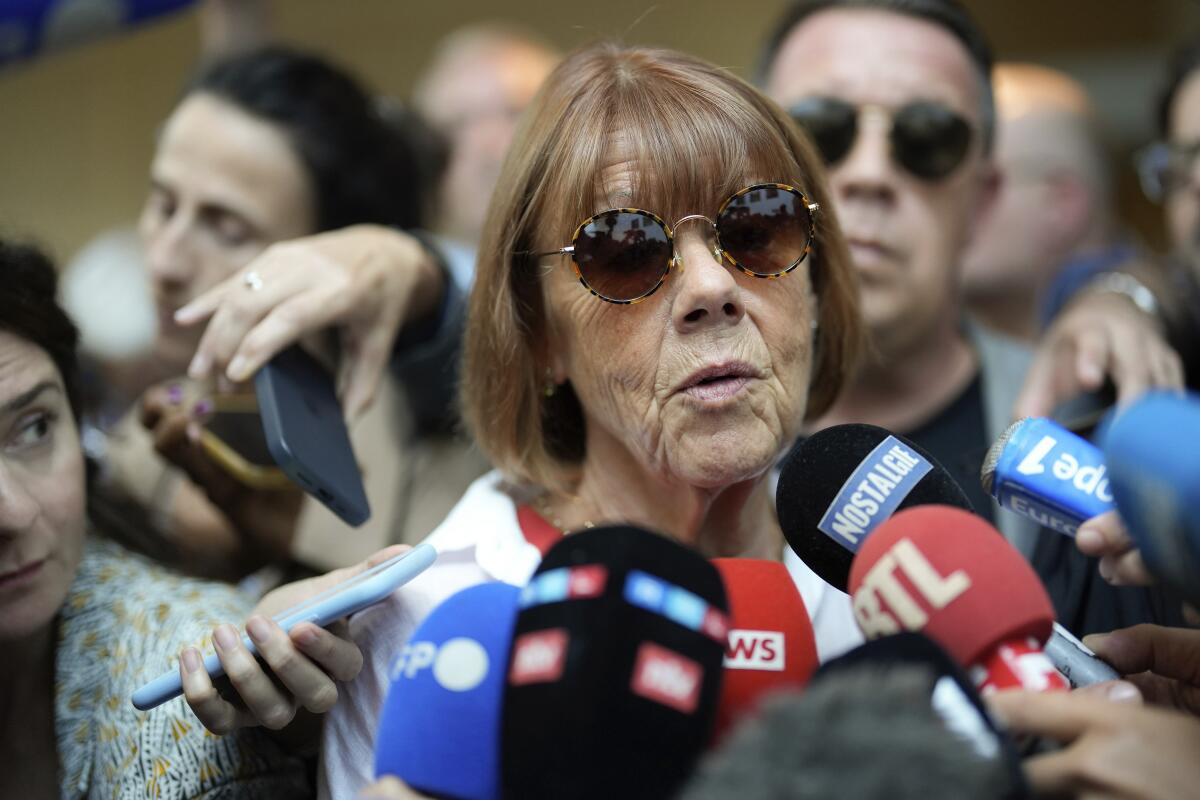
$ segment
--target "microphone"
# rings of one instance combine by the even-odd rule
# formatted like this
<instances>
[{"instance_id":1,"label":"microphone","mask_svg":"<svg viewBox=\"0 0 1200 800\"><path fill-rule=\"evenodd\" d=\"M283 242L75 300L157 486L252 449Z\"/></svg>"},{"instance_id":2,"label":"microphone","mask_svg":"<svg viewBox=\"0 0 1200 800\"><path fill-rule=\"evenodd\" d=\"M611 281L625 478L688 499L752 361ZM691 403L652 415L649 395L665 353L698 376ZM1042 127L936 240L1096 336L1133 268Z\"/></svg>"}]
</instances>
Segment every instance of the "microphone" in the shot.
<instances>
[{"instance_id":1,"label":"microphone","mask_svg":"<svg viewBox=\"0 0 1200 800\"><path fill-rule=\"evenodd\" d=\"M724 673L713 741L719 742L741 718L754 714L765 697L779 691L800 689L806 684L819 661L810 617L792 578L783 563L754 559L720 558L711 560L723 578L730 609L730 628L724 656Z\"/></svg>"},{"instance_id":2,"label":"microphone","mask_svg":"<svg viewBox=\"0 0 1200 800\"><path fill-rule=\"evenodd\" d=\"M1042 526L1073 537L1080 522L1113 509L1113 497L1102 452L1097 447L1052 421L1044 418L1025 418L1012 424L990 448L985 458L981 472L982 487L1004 508L1030 518Z\"/></svg>"},{"instance_id":3,"label":"microphone","mask_svg":"<svg viewBox=\"0 0 1200 800\"><path fill-rule=\"evenodd\" d=\"M1017 551L987 521L961 509L938 506L924 506L899 512L879 527L863 545L852 566L849 584L854 613L865 636L870 639L906 630L924 633L945 648L967 670L982 693L1008 688L1039 690L1065 689L1068 685L1040 649L1050 636L1055 615L1049 597L1033 569Z\"/></svg>"},{"instance_id":4,"label":"microphone","mask_svg":"<svg viewBox=\"0 0 1200 800\"><path fill-rule=\"evenodd\" d=\"M875 425L843 424L819 431L792 449L783 462L776 495L777 516L788 543L804 563L829 584L845 592L851 563L865 538L883 521L900 509L935 503L973 510L967 495L932 455L914 443Z\"/></svg>"},{"instance_id":5,"label":"microphone","mask_svg":"<svg viewBox=\"0 0 1200 800\"><path fill-rule=\"evenodd\" d=\"M1164 392L1148 393L1109 423L1101 436L1116 505L1149 570L1160 580L1195 605L1200 605L1200 524L1194 514L1200 503L1200 397L1194 394L1182 396Z\"/></svg>"},{"instance_id":6,"label":"microphone","mask_svg":"<svg viewBox=\"0 0 1200 800\"><path fill-rule=\"evenodd\" d=\"M568 536L549 550L521 596L509 661L502 711L501 764L503 794L513 798L658 798L671 796L686 779L711 736L721 688L722 664L729 628L725 588L715 567L695 551L659 535L627 525L588 529Z\"/></svg>"},{"instance_id":7,"label":"microphone","mask_svg":"<svg viewBox=\"0 0 1200 800\"><path fill-rule=\"evenodd\" d=\"M466 588L441 602L416 629L390 669L391 686L385 700L376 737L375 776L395 775L419 792L462 800L494 800L500 797L499 739L501 706L509 649L520 590L504 583L492 582Z\"/></svg>"},{"instance_id":8,"label":"microphone","mask_svg":"<svg viewBox=\"0 0 1200 800\"><path fill-rule=\"evenodd\" d=\"M818 800L843 796L864 800L921 800L932 797L963 797L1008 800L1030 796L1013 743L995 725L966 676L939 647L922 635L903 633L872 641L820 667L803 694L791 693L765 701L761 714L736 729L720 750L708 756L682 796L683 800Z\"/></svg>"}]
</instances>

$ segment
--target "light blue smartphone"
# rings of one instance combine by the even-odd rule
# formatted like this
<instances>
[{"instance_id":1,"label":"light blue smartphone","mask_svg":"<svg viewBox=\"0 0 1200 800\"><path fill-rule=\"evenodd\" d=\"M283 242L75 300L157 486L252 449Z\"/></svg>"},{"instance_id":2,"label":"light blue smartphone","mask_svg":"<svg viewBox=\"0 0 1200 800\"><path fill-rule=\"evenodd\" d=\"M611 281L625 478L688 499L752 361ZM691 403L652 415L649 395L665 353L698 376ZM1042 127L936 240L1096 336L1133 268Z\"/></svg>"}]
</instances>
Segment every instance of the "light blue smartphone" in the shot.
<instances>
[{"instance_id":1,"label":"light blue smartphone","mask_svg":"<svg viewBox=\"0 0 1200 800\"><path fill-rule=\"evenodd\" d=\"M437 552L431 544L421 544L309 599L276 615L273 619L286 632L302 622L309 622L322 627L385 599L394 591L424 572L436 560ZM183 694L179 670L177 668L166 672L136 690L131 697L132 704L139 710L149 710ZM204 668L213 679L225 674L215 651L204 659ZM252 654L258 653L249 636L243 636L243 643Z\"/></svg>"}]
</instances>

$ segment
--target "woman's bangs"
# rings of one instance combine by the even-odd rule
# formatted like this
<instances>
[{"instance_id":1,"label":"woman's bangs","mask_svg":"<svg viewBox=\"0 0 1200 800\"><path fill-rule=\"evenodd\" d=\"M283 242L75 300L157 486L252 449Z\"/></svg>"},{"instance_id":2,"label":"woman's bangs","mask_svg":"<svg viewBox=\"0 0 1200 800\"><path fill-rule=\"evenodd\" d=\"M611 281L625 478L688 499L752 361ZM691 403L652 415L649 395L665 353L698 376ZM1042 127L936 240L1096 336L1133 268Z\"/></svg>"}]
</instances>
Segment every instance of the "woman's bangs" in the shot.
<instances>
[{"instance_id":1,"label":"woman's bangs","mask_svg":"<svg viewBox=\"0 0 1200 800\"><path fill-rule=\"evenodd\" d=\"M594 82L571 103L558 126L559 133L549 149L540 180L534 188L536 214L546 228L564 239L550 246L563 246L581 221L611 207L635 207L655 213L670 224L691 213L714 217L722 201L753 182L786 182L803 189L803 175L787 139L770 116L745 97L707 77L680 67L671 70L621 71L611 80ZM615 166L629 162L628 186L611 186Z\"/></svg>"}]
</instances>

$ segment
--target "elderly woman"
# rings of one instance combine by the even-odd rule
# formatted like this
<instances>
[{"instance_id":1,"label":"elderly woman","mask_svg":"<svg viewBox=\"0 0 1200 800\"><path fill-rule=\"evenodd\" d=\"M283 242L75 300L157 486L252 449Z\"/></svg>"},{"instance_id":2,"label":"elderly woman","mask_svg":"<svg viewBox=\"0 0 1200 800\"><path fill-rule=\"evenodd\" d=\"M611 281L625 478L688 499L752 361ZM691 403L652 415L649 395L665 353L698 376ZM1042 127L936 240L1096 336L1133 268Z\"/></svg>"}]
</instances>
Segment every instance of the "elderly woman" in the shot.
<instances>
[{"instance_id":1,"label":"elderly woman","mask_svg":"<svg viewBox=\"0 0 1200 800\"><path fill-rule=\"evenodd\" d=\"M444 597L472 583L493 578L519 584L527 580L545 547L568 532L606 522L627 521L668 534L709 554L784 560L813 619L821 654L829 657L859 640L847 598L824 584L788 551L774 515L769 471L807 418L820 414L837 394L861 336L846 248L828 206L819 158L784 113L752 87L723 70L681 53L601 45L575 52L552 74L528 111L505 163L484 236L469 311L462 393L466 419L498 471L478 480L430 538L441 553L438 565L388 600L351 620L352 633L369 661L326 720L322 792L331 797L350 796L371 778L374 729L388 684L388 665L422 616Z\"/></svg>"}]
</instances>

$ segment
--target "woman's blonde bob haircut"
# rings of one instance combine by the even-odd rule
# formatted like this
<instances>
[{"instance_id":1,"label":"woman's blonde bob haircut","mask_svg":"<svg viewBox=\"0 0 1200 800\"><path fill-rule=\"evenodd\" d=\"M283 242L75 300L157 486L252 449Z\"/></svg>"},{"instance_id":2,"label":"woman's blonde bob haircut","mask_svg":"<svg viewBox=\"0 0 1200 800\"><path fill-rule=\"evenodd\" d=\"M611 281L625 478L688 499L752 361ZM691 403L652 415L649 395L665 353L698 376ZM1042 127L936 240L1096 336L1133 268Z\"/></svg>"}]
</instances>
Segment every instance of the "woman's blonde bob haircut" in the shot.
<instances>
[{"instance_id":1,"label":"woman's blonde bob haircut","mask_svg":"<svg viewBox=\"0 0 1200 800\"><path fill-rule=\"evenodd\" d=\"M571 488L585 451L582 411L569 385L546 395L546 318L540 281L545 269L530 253L565 245L578 222L595 213L600 179L615 132L620 132L622 149L637 166L632 204L671 220L693 213L713 214L721 200L754 181L791 183L818 204L814 250L798 269L807 269L816 295L818 320L807 419L827 410L843 385L859 351L863 335L857 307L857 292L846 246L835 219L820 162L813 147L785 113L753 87L727 71L690 56L671 51L600 44L581 49L566 58L548 78L522 120L505 161L483 233L466 329L462 386L463 417L486 455L512 483L562 490ZM796 324L809 325L810 311L798 307ZM551 268L570 269L565 257L555 256Z\"/></svg>"}]
</instances>

